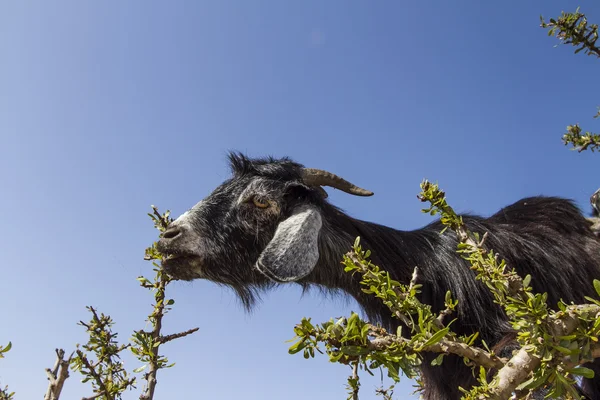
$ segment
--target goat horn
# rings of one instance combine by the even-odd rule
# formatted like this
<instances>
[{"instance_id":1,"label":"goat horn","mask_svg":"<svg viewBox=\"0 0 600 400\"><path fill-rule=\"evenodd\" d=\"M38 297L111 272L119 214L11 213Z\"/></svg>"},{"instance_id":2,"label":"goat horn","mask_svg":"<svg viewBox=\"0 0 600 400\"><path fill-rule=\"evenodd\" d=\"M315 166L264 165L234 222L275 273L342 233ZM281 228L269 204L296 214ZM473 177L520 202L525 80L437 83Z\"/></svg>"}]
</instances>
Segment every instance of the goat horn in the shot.
<instances>
[{"instance_id":1,"label":"goat horn","mask_svg":"<svg viewBox=\"0 0 600 400\"><path fill-rule=\"evenodd\" d=\"M358 187L338 176L327 171L309 168L304 168L302 171L302 178L305 183L310 186L329 186L343 191L350 194L360 196L370 196L374 194L373 192Z\"/></svg>"}]
</instances>

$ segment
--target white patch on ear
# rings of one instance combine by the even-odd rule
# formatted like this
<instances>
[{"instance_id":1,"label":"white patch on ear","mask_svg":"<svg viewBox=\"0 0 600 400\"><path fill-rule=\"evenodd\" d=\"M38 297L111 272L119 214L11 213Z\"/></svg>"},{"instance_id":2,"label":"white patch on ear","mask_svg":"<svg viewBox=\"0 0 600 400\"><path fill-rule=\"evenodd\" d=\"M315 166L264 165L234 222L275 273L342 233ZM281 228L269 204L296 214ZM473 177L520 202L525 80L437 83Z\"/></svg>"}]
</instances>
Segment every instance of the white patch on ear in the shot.
<instances>
[{"instance_id":1,"label":"white patch on ear","mask_svg":"<svg viewBox=\"0 0 600 400\"><path fill-rule=\"evenodd\" d=\"M287 282L296 281L308 275L314 268L319 258L318 245L318 237L322 224L320 212L312 206L302 206L295 210L291 216L279 224L273 238L263 251L256 264L256 268L270 279L279 282Z\"/></svg>"}]
</instances>

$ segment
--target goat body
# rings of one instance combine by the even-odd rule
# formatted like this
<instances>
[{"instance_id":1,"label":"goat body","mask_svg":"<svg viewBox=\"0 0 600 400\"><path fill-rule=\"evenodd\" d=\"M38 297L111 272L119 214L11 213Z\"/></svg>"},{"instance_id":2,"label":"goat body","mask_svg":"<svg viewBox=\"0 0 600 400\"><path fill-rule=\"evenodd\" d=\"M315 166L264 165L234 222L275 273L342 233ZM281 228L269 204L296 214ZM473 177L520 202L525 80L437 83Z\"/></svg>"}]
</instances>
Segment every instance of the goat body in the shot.
<instances>
[{"instance_id":1,"label":"goat body","mask_svg":"<svg viewBox=\"0 0 600 400\"><path fill-rule=\"evenodd\" d=\"M555 307L559 300L580 304L586 302L584 296L596 296L591 279L600 277L600 243L590 230L585 218L570 201L548 197L534 197L520 200L488 218L465 215L463 220L470 231L482 233L487 232L486 247L496 252L523 277L530 273L534 292L548 292L548 305ZM399 231L383 226L356 220L340 214L329 221L335 232L343 232L345 237L338 239L339 243L350 243L351 238L361 236L361 246L372 251L372 261L386 269L394 279L407 283L414 267L419 266L419 283L423 284L420 301L432 305L434 313L444 309L445 292L449 290L458 301L457 320L451 328L459 334L470 334L479 330L480 338L493 345L512 332L502 309L495 304L489 290L474 275L467 262L456 253L457 236L450 232L440 235L443 225L438 221L416 231ZM467 388L477 382L459 357L447 357L441 367L433 367L428 364L438 355L432 354L425 357L422 368L426 399L450 399L461 398L457 386ZM359 285L341 272L326 277L321 275L317 280L331 287L339 287L354 296L371 318L380 321L388 328L395 328L397 322L379 300L363 294ZM345 250L343 246L329 252L333 257ZM332 268L321 268L328 271ZM586 382L589 390L590 382Z\"/></svg>"},{"instance_id":2,"label":"goat body","mask_svg":"<svg viewBox=\"0 0 600 400\"><path fill-rule=\"evenodd\" d=\"M511 333L511 328L502 309L495 304L489 290L476 279L467 262L456 253L457 239L453 233L440 234L442 227L439 221L413 231L402 231L381 225L351 218L326 200L326 194L320 185L334 186L355 195L373 194L329 173L313 169L309 180L303 166L288 159L251 159L233 153L230 157L234 176L221 185L210 195L176 220L158 243L159 250L170 256L162 266L175 278L188 280L200 278L231 286L246 306L250 308L257 293L278 283L295 282L307 287L311 285L342 291L354 297L372 321L380 322L387 329L394 329L399 323L378 299L361 291L360 278L344 272L340 261L358 235L362 246L372 251L372 261L389 272L393 279L407 283L415 266L420 267L419 281L422 285L421 301L432 305L434 312L444 309L445 293L449 290L458 301L457 320L451 327L459 334L480 333L480 338L492 346ZM549 305L555 307L558 301L585 303L584 296L595 296L592 280L600 277L600 242L590 228L590 223L571 201L554 197L533 197L523 199L487 218L465 215L463 220L470 231L488 234L486 246L496 252L522 276L531 274L533 290L547 293ZM436 355L424 356L422 372L425 383L424 397L429 400L461 398L457 387L469 388L477 382L459 357L448 356L440 367L431 367L430 362ZM584 380L584 388L589 398L600 398L599 378ZM600 372L600 364L595 363L587 366Z\"/></svg>"}]
</instances>

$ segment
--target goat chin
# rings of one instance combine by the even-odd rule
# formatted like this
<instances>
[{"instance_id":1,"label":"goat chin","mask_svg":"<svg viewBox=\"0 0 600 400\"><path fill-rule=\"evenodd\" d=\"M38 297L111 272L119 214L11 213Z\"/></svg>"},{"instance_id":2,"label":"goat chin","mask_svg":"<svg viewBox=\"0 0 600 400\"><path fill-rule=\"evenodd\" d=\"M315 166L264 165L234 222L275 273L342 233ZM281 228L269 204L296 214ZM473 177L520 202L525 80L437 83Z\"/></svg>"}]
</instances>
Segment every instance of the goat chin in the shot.
<instances>
[{"instance_id":1,"label":"goat chin","mask_svg":"<svg viewBox=\"0 0 600 400\"><path fill-rule=\"evenodd\" d=\"M176 255L174 256L167 256L167 258L162 261L162 267L172 279L179 280L190 281L196 279L201 279L205 278L200 257L193 255Z\"/></svg>"}]
</instances>

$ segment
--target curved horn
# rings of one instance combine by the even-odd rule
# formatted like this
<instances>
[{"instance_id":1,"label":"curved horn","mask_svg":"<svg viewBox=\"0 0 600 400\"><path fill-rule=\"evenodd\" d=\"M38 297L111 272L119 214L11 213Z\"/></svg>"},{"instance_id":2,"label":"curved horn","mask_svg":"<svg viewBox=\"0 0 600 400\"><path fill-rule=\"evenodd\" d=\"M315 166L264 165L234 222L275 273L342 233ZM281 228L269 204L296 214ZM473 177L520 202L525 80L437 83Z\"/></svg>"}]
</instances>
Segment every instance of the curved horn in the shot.
<instances>
[{"instance_id":1,"label":"curved horn","mask_svg":"<svg viewBox=\"0 0 600 400\"><path fill-rule=\"evenodd\" d=\"M360 196L370 196L374 194L373 192L358 187L338 176L327 171L309 168L304 168L302 171L302 178L305 183L310 186L329 186L343 191L350 194Z\"/></svg>"}]
</instances>

